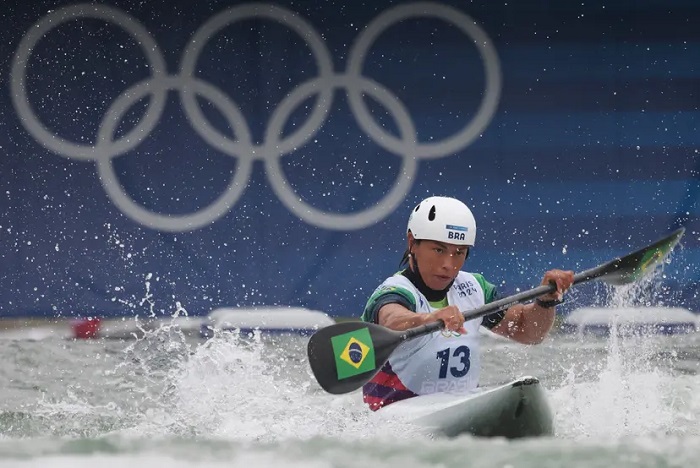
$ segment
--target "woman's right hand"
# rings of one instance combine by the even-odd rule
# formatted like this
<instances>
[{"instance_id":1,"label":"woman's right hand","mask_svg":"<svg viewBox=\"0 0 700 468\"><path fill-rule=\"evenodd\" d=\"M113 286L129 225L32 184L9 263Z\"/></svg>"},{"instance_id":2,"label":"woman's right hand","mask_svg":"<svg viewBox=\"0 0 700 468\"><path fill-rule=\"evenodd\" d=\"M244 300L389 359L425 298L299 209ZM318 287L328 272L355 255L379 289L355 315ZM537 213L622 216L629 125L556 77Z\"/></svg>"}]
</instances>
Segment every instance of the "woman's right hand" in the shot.
<instances>
[{"instance_id":1,"label":"woman's right hand","mask_svg":"<svg viewBox=\"0 0 700 468\"><path fill-rule=\"evenodd\" d=\"M456 306L451 305L435 311L427 315L426 323L433 322L440 320L444 322L446 330L453 331L464 335L466 331L463 326L464 322L464 318L462 314Z\"/></svg>"}]
</instances>

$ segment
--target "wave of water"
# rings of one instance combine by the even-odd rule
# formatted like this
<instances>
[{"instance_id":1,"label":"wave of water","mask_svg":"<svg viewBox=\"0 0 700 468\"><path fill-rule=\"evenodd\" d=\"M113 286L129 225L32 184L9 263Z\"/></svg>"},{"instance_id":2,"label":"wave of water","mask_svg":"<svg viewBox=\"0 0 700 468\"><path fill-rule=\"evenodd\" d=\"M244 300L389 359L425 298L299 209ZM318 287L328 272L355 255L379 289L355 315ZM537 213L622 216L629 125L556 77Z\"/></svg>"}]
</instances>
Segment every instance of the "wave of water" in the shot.
<instances>
[{"instance_id":1,"label":"wave of water","mask_svg":"<svg viewBox=\"0 0 700 468\"><path fill-rule=\"evenodd\" d=\"M59 339L2 343L4 354L13 356L0 369L9 386L1 392L5 402L0 413L0 460L3 466L112 466L166 464L170 466L236 467L261 466L347 467L370 466L443 467L447 466L524 467L693 466L700 455L700 407L698 365L700 361L700 338L696 337L619 337L614 334L608 340L555 336L541 346L527 347L486 338L485 373L493 383L528 374L538 375L549 392L556 419L556 437L516 441L471 438L441 439L427 436L415 428L379 423L362 403L358 392L341 396L326 395L314 382L305 357L305 340L222 334L206 342L188 339L172 326L144 333L144 337L134 342L68 342Z\"/></svg>"}]
</instances>

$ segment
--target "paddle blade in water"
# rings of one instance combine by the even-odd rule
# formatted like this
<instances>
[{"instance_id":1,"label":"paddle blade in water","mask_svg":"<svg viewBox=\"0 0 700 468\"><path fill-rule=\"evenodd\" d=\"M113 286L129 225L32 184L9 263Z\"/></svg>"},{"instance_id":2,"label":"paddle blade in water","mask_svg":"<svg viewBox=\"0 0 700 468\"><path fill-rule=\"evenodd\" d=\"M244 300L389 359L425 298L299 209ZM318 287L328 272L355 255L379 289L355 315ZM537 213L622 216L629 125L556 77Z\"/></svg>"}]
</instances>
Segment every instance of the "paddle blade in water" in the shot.
<instances>
[{"instance_id":1,"label":"paddle blade in water","mask_svg":"<svg viewBox=\"0 0 700 468\"><path fill-rule=\"evenodd\" d=\"M379 370L403 339L401 333L386 328L372 323L353 321L329 326L318 331L310 339L308 345L308 357L312 371L320 386L329 393L338 394L346 393L357 389L370 380Z\"/></svg>"},{"instance_id":2,"label":"paddle blade in water","mask_svg":"<svg viewBox=\"0 0 700 468\"><path fill-rule=\"evenodd\" d=\"M644 248L623 257L614 260L605 265L603 274L598 277L600 280L613 285L623 285L633 283L648 273L654 270L657 265L666 257L679 241L685 232L685 228L680 228L664 238Z\"/></svg>"}]
</instances>

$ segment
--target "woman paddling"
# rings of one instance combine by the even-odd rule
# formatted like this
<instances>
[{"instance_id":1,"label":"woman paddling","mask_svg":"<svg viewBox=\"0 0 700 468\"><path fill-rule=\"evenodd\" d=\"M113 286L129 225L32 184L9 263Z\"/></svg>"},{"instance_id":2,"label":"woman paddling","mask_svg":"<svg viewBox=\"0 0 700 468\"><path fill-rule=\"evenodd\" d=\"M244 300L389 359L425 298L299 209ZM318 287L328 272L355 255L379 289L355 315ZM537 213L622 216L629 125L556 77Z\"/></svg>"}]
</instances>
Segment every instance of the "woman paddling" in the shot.
<instances>
[{"instance_id":1,"label":"woman paddling","mask_svg":"<svg viewBox=\"0 0 700 468\"><path fill-rule=\"evenodd\" d=\"M558 287L555 292L541 296L531 303L511 306L508 310L465 322L461 313L497 300L496 287L479 274L460 271L476 238L476 222L469 208L457 199L445 197L430 197L418 204L410 215L407 230L407 247L401 265L406 268L385 280L374 292L367 303L361 319L396 330L404 330L440 320L445 323L446 329L402 343L371 381L363 386L363 399L373 411L394 402L419 395L441 392L464 392L477 388L480 369L480 326L484 326L496 333L524 344L541 343L554 323L556 305L562 302L563 295L574 282L573 271L551 270L544 274L542 284L554 283Z\"/></svg>"}]
</instances>

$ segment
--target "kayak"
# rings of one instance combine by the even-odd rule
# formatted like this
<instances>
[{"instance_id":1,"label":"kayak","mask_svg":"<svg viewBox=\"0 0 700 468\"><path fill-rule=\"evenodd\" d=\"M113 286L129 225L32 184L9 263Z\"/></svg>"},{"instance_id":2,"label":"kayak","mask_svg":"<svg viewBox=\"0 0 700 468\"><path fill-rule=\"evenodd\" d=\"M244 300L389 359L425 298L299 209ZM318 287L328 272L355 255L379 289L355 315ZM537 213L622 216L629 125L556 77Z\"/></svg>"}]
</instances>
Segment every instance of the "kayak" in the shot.
<instances>
[{"instance_id":1,"label":"kayak","mask_svg":"<svg viewBox=\"0 0 700 468\"><path fill-rule=\"evenodd\" d=\"M553 414L547 399L546 393L536 377L520 377L509 383L488 389L480 388L474 393L458 395L446 393L438 393L419 396L397 402L383 408L376 414L393 419L398 419L423 428L431 434L453 437L463 434L470 434L481 437L498 437L515 438L545 436L550 436L554 434Z\"/></svg>"}]
</instances>

